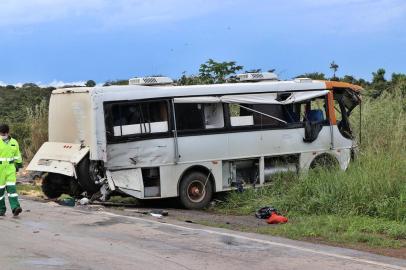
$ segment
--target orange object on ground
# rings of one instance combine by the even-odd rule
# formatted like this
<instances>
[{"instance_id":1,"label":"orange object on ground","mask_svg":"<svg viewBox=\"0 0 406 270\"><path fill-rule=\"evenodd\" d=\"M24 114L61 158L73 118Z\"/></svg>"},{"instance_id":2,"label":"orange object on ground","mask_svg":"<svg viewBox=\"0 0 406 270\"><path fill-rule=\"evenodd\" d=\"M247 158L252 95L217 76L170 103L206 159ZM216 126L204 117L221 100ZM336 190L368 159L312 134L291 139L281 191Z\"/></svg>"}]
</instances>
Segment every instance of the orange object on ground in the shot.
<instances>
[{"instance_id":1,"label":"orange object on ground","mask_svg":"<svg viewBox=\"0 0 406 270\"><path fill-rule=\"evenodd\" d=\"M270 224L275 224L286 223L288 222L288 218L285 217L281 215L279 215L275 212L272 212L271 216L267 219L267 223Z\"/></svg>"}]
</instances>

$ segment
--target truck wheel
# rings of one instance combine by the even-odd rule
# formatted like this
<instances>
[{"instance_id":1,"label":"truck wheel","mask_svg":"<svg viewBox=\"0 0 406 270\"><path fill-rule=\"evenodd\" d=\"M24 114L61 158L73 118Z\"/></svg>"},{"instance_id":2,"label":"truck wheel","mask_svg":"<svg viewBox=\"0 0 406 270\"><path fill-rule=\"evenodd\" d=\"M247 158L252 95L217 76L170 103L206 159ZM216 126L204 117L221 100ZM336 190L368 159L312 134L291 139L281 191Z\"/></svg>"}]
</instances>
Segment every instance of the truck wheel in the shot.
<instances>
[{"instance_id":1,"label":"truck wheel","mask_svg":"<svg viewBox=\"0 0 406 270\"><path fill-rule=\"evenodd\" d=\"M81 187L86 191L88 196L92 196L95 193L99 191L100 187L97 185L92 177L91 171L95 168L92 167L95 167L91 163L88 157L85 157L77 166L77 173L78 181Z\"/></svg>"},{"instance_id":2,"label":"truck wheel","mask_svg":"<svg viewBox=\"0 0 406 270\"><path fill-rule=\"evenodd\" d=\"M213 194L213 188L212 183L208 177L204 174L200 172L193 172L184 176L180 184L180 188L179 192L180 196L180 200L183 206L188 209L201 209L207 206L212 198Z\"/></svg>"},{"instance_id":3,"label":"truck wheel","mask_svg":"<svg viewBox=\"0 0 406 270\"><path fill-rule=\"evenodd\" d=\"M50 199L55 199L61 196L66 190L67 182L66 184L65 178L63 175L52 173L48 173L44 178L42 182L42 190L45 195Z\"/></svg>"}]
</instances>

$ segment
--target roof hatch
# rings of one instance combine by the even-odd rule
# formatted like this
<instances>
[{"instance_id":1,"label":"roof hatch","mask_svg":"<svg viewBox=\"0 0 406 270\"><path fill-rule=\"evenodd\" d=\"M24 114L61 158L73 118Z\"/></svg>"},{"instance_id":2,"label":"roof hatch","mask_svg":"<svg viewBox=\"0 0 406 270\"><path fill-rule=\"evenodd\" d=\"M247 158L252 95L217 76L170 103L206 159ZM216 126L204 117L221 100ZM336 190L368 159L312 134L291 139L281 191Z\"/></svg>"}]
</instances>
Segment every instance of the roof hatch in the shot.
<instances>
[{"instance_id":1,"label":"roof hatch","mask_svg":"<svg viewBox=\"0 0 406 270\"><path fill-rule=\"evenodd\" d=\"M239 74L235 76L241 81L245 81L249 82L271 80L278 80L278 78L276 74L269 72L264 72L260 73L249 73Z\"/></svg>"},{"instance_id":2,"label":"roof hatch","mask_svg":"<svg viewBox=\"0 0 406 270\"><path fill-rule=\"evenodd\" d=\"M171 78L167 77L158 76L156 77L139 77L133 78L129 80L129 85L142 85L146 86L155 85L171 85L173 84L173 80Z\"/></svg>"}]
</instances>

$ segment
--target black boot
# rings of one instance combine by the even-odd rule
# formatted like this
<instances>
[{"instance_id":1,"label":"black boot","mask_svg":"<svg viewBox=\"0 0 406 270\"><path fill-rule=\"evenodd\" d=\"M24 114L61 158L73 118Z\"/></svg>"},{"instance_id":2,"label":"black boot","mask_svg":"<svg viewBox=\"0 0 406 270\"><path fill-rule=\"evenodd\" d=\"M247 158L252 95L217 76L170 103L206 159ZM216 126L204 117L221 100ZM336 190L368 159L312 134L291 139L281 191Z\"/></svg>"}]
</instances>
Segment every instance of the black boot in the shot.
<instances>
[{"instance_id":1,"label":"black boot","mask_svg":"<svg viewBox=\"0 0 406 270\"><path fill-rule=\"evenodd\" d=\"M15 217L19 215L22 211L22 208L20 207L18 207L12 210L13 216L15 216Z\"/></svg>"}]
</instances>

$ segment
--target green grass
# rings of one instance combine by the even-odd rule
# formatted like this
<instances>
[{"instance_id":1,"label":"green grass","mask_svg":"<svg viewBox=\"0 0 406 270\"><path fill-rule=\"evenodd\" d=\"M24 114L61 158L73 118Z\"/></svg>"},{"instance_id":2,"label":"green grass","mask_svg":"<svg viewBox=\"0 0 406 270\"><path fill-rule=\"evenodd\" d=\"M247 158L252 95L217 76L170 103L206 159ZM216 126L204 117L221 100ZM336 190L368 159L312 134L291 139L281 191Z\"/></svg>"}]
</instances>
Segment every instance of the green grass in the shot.
<instances>
[{"instance_id":1,"label":"green grass","mask_svg":"<svg viewBox=\"0 0 406 270\"><path fill-rule=\"evenodd\" d=\"M37 197L41 197L43 198L44 196L41 189L41 186L39 186L28 184L18 184L16 185L18 194L23 195Z\"/></svg>"},{"instance_id":2,"label":"green grass","mask_svg":"<svg viewBox=\"0 0 406 270\"><path fill-rule=\"evenodd\" d=\"M259 208L265 206L273 206L291 218L289 224L264 228L260 228L259 232L285 236L296 239L315 239L339 243L363 243L372 246L405 247L406 219L406 103L401 90L395 89L389 94L385 94L376 100L365 98L362 107L363 118L362 123L362 143L358 157L345 172L337 170L316 170L302 175L286 174L275 177L271 186L255 190L247 190L242 193L231 192L225 202L219 205L214 211L231 215L251 215ZM359 124L356 120L359 112L355 111L353 121L354 134L358 134Z\"/></svg>"},{"instance_id":3,"label":"green grass","mask_svg":"<svg viewBox=\"0 0 406 270\"><path fill-rule=\"evenodd\" d=\"M329 215L301 215L293 213L289 215L289 223L280 225L272 225L260 227L247 227L241 226L237 228L238 230L285 237L297 240L306 240L339 244L349 246L359 246L359 245L376 248L406 248L406 227L403 223L377 218L345 215L347 216ZM228 224L211 222L211 221L198 222L210 226L237 229Z\"/></svg>"}]
</instances>

